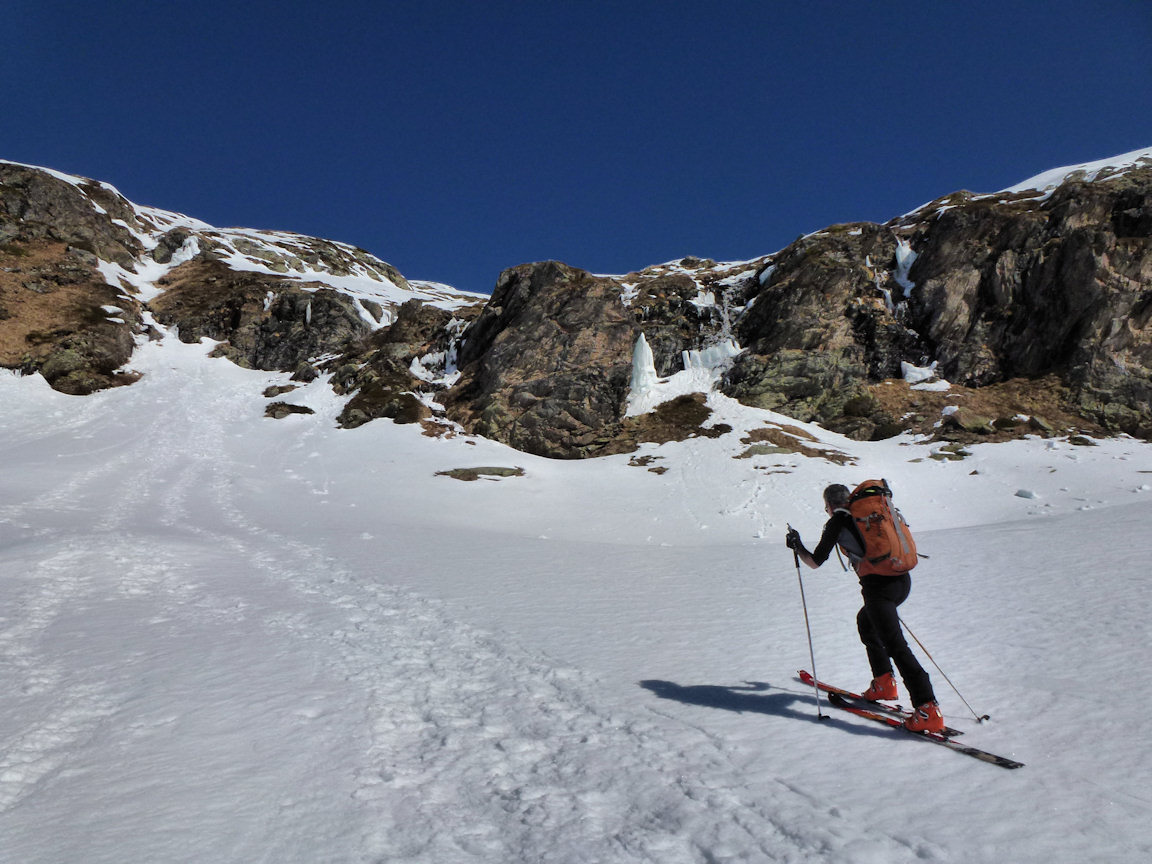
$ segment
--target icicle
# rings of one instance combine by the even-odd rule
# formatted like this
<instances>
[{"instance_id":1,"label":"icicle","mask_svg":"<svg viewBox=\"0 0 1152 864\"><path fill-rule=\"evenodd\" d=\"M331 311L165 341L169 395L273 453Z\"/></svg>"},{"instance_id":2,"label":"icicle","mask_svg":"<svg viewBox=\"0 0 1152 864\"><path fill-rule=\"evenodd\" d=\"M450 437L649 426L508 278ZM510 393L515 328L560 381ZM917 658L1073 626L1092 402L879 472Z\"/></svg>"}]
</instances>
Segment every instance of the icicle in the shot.
<instances>
[{"instance_id":1,"label":"icicle","mask_svg":"<svg viewBox=\"0 0 1152 864\"><path fill-rule=\"evenodd\" d=\"M633 396L641 395L657 383L657 376L654 364L654 356L642 332L634 345L630 389Z\"/></svg>"},{"instance_id":2,"label":"icicle","mask_svg":"<svg viewBox=\"0 0 1152 864\"><path fill-rule=\"evenodd\" d=\"M915 284L908 279L908 274L918 255L911 248L910 243L902 238L897 238L896 259L897 268L893 278L903 288L905 298L910 297L911 291L915 288Z\"/></svg>"}]
</instances>

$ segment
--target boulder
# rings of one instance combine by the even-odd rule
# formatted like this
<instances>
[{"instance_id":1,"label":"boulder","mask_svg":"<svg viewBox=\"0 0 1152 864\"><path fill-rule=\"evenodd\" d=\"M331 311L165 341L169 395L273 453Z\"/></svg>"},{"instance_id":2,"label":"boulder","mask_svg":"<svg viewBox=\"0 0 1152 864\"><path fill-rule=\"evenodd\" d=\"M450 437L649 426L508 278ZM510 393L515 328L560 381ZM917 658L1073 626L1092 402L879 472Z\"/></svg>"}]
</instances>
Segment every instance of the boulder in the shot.
<instances>
[{"instance_id":1,"label":"boulder","mask_svg":"<svg viewBox=\"0 0 1152 864\"><path fill-rule=\"evenodd\" d=\"M944 416L944 423L955 427L966 432L981 434L990 434L996 431L992 418L981 415L966 407L960 407Z\"/></svg>"}]
</instances>

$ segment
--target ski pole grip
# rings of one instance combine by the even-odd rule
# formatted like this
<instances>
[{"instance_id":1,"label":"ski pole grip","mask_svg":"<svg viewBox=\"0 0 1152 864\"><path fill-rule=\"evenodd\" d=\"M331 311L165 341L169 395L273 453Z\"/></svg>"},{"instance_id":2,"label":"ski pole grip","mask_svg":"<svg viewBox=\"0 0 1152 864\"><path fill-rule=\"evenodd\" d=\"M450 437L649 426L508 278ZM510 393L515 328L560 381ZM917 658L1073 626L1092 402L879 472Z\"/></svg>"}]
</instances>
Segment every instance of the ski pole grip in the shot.
<instances>
[{"instance_id":1,"label":"ski pole grip","mask_svg":"<svg viewBox=\"0 0 1152 864\"><path fill-rule=\"evenodd\" d=\"M799 563L798 550L793 547L792 549L794 556L794 562L796 567L799 573ZM789 533L793 532L794 530L790 524L791 523L786 523L787 529Z\"/></svg>"}]
</instances>

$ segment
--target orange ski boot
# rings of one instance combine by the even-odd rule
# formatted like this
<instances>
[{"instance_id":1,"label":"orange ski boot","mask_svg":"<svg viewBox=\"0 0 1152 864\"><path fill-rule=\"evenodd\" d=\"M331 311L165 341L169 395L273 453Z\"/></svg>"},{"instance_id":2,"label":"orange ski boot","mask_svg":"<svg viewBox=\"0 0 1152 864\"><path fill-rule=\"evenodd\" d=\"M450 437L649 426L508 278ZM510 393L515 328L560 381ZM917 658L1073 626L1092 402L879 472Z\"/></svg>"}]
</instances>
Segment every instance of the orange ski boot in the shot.
<instances>
[{"instance_id":1,"label":"orange ski boot","mask_svg":"<svg viewBox=\"0 0 1152 864\"><path fill-rule=\"evenodd\" d=\"M914 732L929 732L940 733L945 728L942 714L937 703L933 701L925 703L917 708L904 724L907 729Z\"/></svg>"},{"instance_id":2,"label":"orange ski boot","mask_svg":"<svg viewBox=\"0 0 1152 864\"><path fill-rule=\"evenodd\" d=\"M873 701L894 700L899 698L896 683L891 673L886 673L872 680L870 687L860 695L865 699Z\"/></svg>"}]
</instances>

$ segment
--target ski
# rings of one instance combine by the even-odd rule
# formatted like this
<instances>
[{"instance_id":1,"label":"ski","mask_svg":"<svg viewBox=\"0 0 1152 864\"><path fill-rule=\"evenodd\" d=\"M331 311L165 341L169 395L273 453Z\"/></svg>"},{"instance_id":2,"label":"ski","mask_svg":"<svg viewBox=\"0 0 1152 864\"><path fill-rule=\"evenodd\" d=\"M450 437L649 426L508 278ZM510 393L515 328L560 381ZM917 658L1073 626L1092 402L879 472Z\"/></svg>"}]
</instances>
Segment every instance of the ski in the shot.
<instances>
[{"instance_id":1,"label":"ski","mask_svg":"<svg viewBox=\"0 0 1152 864\"><path fill-rule=\"evenodd\" d=\"M962 744L944 735L930 732L917 732L907 729L899 718L891 715L855 706L847 700L835 693L829 693L829 702L836 707L867 719L900 729L908 733L988 763L1008 769L1024 767L1022 763Z\"/></svg>"},{"instance_id":2,"label":"ski","mask_svg":"<svg viewBox=\"0 0 1152 864\"><path fill-rule=\"evenodd\" d=\"M902 720L911 716L911 712L899 707L868 699L859 694L826 683L813 678L811 674L805 670L799 670L798 674L801 681L809 686L815 686L829 694L836 694L859 707L896 717ZM962 730L945 727L942 734L948 737L955 737L963 734Z\"/></svg>"}]
</instances>

